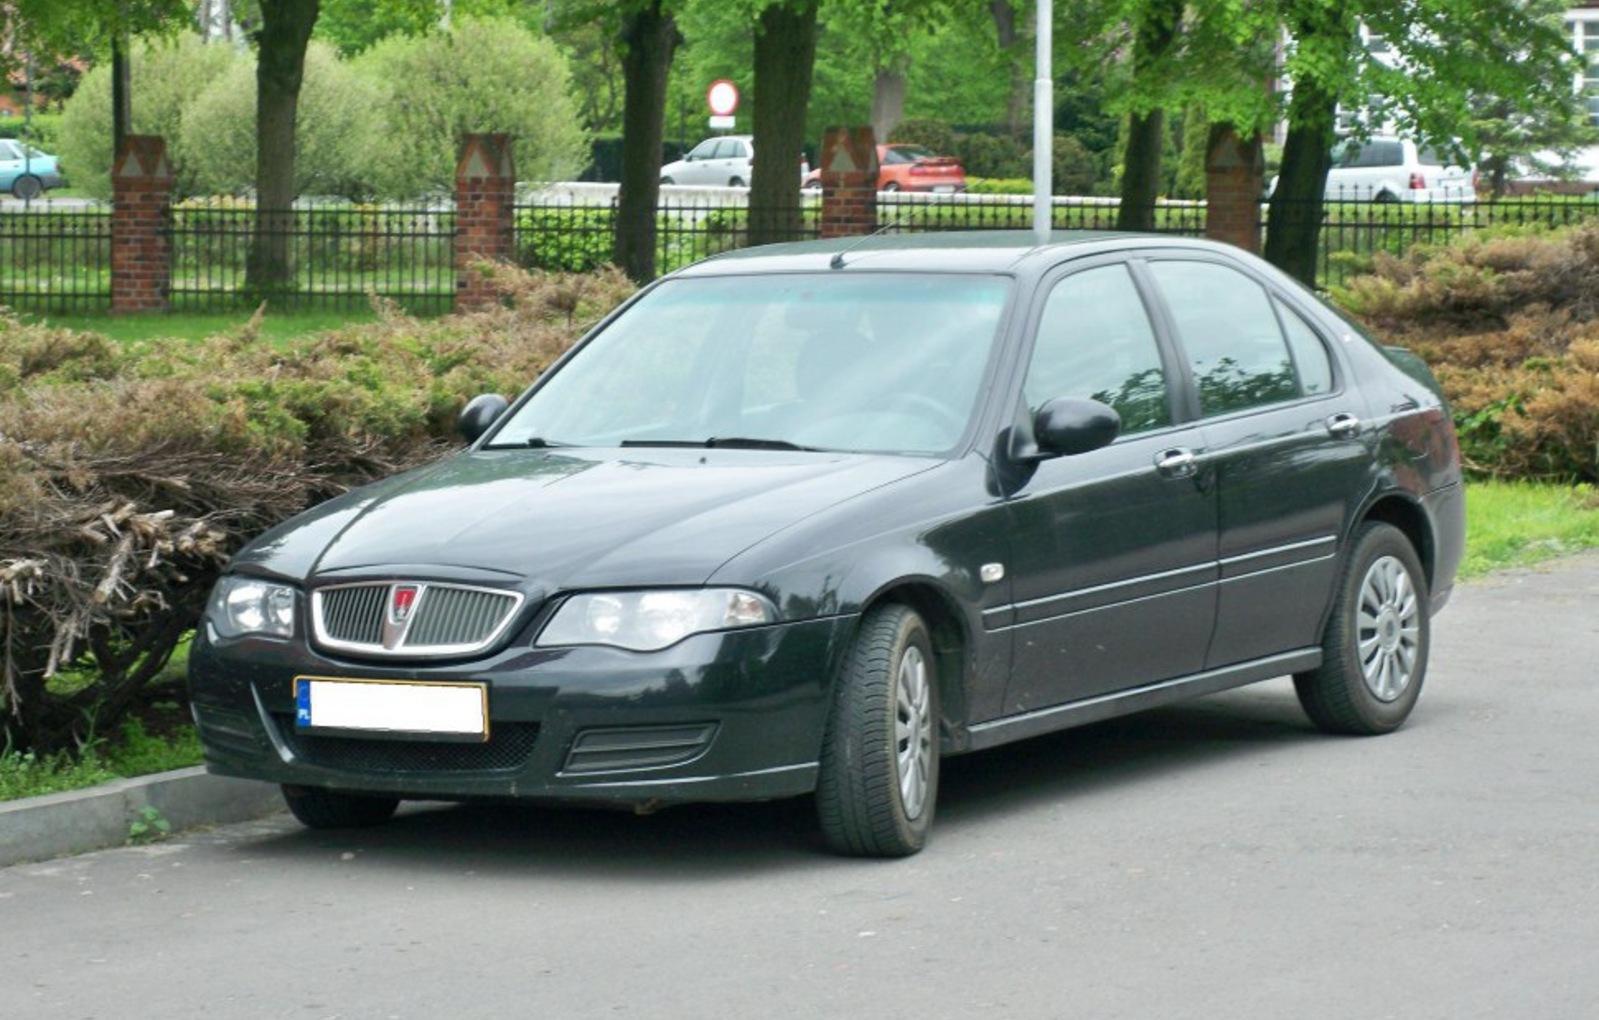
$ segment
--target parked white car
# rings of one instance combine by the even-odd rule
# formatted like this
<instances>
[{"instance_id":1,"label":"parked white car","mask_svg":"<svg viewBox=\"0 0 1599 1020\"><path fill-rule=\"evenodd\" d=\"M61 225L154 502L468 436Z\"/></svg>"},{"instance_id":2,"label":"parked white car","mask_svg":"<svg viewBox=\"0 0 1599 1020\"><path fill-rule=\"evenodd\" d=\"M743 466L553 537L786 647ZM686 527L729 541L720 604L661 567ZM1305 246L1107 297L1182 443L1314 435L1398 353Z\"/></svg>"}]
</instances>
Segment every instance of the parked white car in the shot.
<instances>
[{"instance_id":1,"label":"parked white car","mask_svg":"<svg viewBox=\"0 0 1599 1020\"><path fill-rule=\"evenodd\" d=\"M729 135L707 139L698 144L681 159L667 164L660 170L660 184L665 185L691 185L733 187L747 187L751 181L754 156L753 136L748 135ZM796 163L801 179L810 169L802 152Z\"/></svg>"},{"instance_id":2,"label":"parked white car","mask_svg":"<svg viewBox=\"0 0 1599 1020\"><path fill-rule=\"evenodd\" d=\"M681 159L667 164L661 168L660 184L667 185L747 186L750 180L754 155L753 138L747 135L731 135L706 139L694 147Z\"/></svg>"},{"instance_id":3,"label":"parked white car","mask_svg":"<svg viewBox=\"0 0 1599 1020\"><path fill-rule=\"evenodd\" d=\"M1333 153L1333 165L1326 182L1325 197L1329 201L1419 202L1472 202L1476 200L1475 168L1454 164L1444 150L1393 136L1375 136L1365 139L1351 139L1339 142Z\"/></svg>"}]
</instances>

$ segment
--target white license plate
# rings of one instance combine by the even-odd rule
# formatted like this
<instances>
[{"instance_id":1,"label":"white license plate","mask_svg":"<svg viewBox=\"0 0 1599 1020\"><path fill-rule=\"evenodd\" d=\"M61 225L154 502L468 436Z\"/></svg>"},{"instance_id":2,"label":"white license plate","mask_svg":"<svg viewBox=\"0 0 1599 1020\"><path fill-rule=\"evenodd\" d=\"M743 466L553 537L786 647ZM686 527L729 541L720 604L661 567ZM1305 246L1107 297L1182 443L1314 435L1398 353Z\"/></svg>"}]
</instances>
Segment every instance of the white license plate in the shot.
<instances>
[{"instance_id":1,"label":"white license plate","mask_svg":"<svg viewBox=\"0 0 1599 1020\"><path fill-rule=\"evenodd\" d=\"M415 736L446 740L485 740L488 734L487 687L482 684L447 684L403 681L351 680L316 677L299 677L295 679L296 729Z\"/></svg>"}]
</instances>

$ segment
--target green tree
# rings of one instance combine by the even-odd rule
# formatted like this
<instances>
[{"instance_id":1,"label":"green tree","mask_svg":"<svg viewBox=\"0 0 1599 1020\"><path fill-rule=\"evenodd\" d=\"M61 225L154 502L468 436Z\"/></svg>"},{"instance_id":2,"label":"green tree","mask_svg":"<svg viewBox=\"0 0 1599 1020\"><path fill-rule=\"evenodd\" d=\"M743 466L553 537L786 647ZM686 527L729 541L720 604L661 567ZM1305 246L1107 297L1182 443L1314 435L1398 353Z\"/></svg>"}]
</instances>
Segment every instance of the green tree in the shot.
<instances>
[{"instance_id":1,"label":"green tree","mask_svg":"<svg viewBox=\"0 0 1599 1020\"><path fill-rule=\"evenodd\" d=\"M337 194L359 199L372 192L367 162L387 132L378 117L379 89L342 60L329 43L313 41L307 49L304 81L297 110L296 142L298 151L293 178L293 194ZM246 194L253 184L256 164L256 138L251 117L255 102L255 80L248 60L238 56L186 106L175 136L185 169L195 188L206 193ZM223 50L227 47L210 46L208 50Z\"/></svg>"},{"instance_id":2,"label":"green tree","mask_svg":"<svg viewBox=\"0 0 1599 1020\"><path fill-rule=\"evenodd\" d=\"M448 30L415 37L389 36L355 59L355 67L383 92L380 102L390 129L374 153L372 175L380 194L412 198L430 188L452 187L461 136L467 133L504 132L514 135L517 172L525 180L560 180L575 174L587 161L586 139L578 118L565 59L551 39L536 36L518 21L505 18L459 18Z\"/></svg>"},{"instance_id":3,"label":"green tree","mask_svg":"<svg viewBox=\"0 0 1599 1020\"><path fill-rule=\"evenodd\" d=\"M6 31L10 44L0 55L0 70L8 73L18 69L15 63L28 53L90 52L110 55L111 83L106 93L111 105L111 140L113 154L131 129L131 98L129 52L132 40L138 36L155 34L174 35L185 23L190 10L187 0L12 0L4 5L7 13Z\"/></svg>"},{"instance_id":4,"label":"green tree","mask_svg":"<svg viewBox=\"0 0 1599 1020\"><path fill-rule=\"evenodd\" d=\"M131 73L140 84L133 107L133 129L139 133L161 135L167 139L174 176L174 191L179 197L195 194L199 186L183 137L182 123L201 96L234 67L248 71L248 60L230 47L204 45L195 35L184 35L172 40L135 44L130 54ZM89 70L63 111L59 139L60 155L71 169L74 185L101 199L111 198L112 139L112 71L103 63ZM247 130L251 122L247 112L241 123Z\"/></svg>"},{"instance_id":5,"label":"green tree","mask_svg":"<svg viewBox=\"0 0 1599 1020\"><path fill-rule=\"evenodd\" d=\"M294 275L290 259L298 110L299 97L304 74L305 55L320 9L318 0L260 0L260 27L256 34L256 223L247 263L247 286L258 293L269 293L287 286Z\"/></svg>"},{"instance_id":6,"label":"green tree","mask_svg":"<svg viewBox=\"0 0 1599 1020\"><path fill-rule=\"evenodd\" d=\"M1404 134L1446 142L1457 141L1469 153L1482 142L1471 111L1475 96L1500 96L1510 114L1538 118L1570 101L1573 55L1560 27L1520 0L1419 0L1399 6L1371 0L1333 6L1321 0L1278 0L1278 9L1291 38L1284 70L1292 85L1281 171L1270 205L1265 257L1302 280L1314 280L1324 188L1340 109L1362 112L1367 125L1391 124ZM1360 44L1359 25L1383 37L1391 53L1381 60Z\"/></svg>"}]
</instances>

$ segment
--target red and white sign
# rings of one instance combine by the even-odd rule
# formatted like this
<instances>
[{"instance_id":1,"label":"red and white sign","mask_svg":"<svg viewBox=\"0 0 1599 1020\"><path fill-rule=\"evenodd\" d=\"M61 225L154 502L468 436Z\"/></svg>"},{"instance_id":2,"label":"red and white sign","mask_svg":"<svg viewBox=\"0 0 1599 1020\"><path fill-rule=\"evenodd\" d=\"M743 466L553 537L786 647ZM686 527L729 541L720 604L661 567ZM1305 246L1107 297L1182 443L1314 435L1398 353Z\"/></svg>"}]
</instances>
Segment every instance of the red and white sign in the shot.
<instances>
[{"instance_id":1,"label":"red and white sign","mask_svg":"<svg viewBox=\"0 0 1599 1020\"><path fill-rule=\"evenodd\" d=\"M737 109L739 98L738 90L734 83L724 78L711 83L707 93L707 101L710 111L714 116L721 117L733 115Z\"/></svg>"}]
</instances>

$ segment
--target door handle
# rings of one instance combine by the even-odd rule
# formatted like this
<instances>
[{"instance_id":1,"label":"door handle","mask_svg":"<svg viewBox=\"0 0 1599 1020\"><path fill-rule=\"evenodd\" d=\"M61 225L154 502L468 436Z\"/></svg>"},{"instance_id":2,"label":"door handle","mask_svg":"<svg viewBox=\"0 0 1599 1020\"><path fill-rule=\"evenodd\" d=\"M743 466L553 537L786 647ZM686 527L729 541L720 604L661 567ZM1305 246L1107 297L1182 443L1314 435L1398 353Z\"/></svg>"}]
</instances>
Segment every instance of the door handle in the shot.
<instances>
[{"instance_id":1,"label":"door handle","mask_svg":"<svg viewBox=\"0 0 1599 1020\"><path fill-rule=\"evenodd\" d=\"M1326 418L1326 426L1330 435L1339 439L1353 439L1359 437L1362 427L1362 421L1356 416L1349 413L1338 413Z\"/></svg>"},{"instance_id":2,"label":"door handle","mask_svg":"<svg viewBox=\"0 0 1599 1020\"><path fill-rule=\"evenodd\" d=\"M1160 473L1168 477L1193 477L1197 470L1198 458L1192 449L1185 448L1172 448L1159 452L1155 458L1155 466Z\"/></svg>"}]
</instances>

